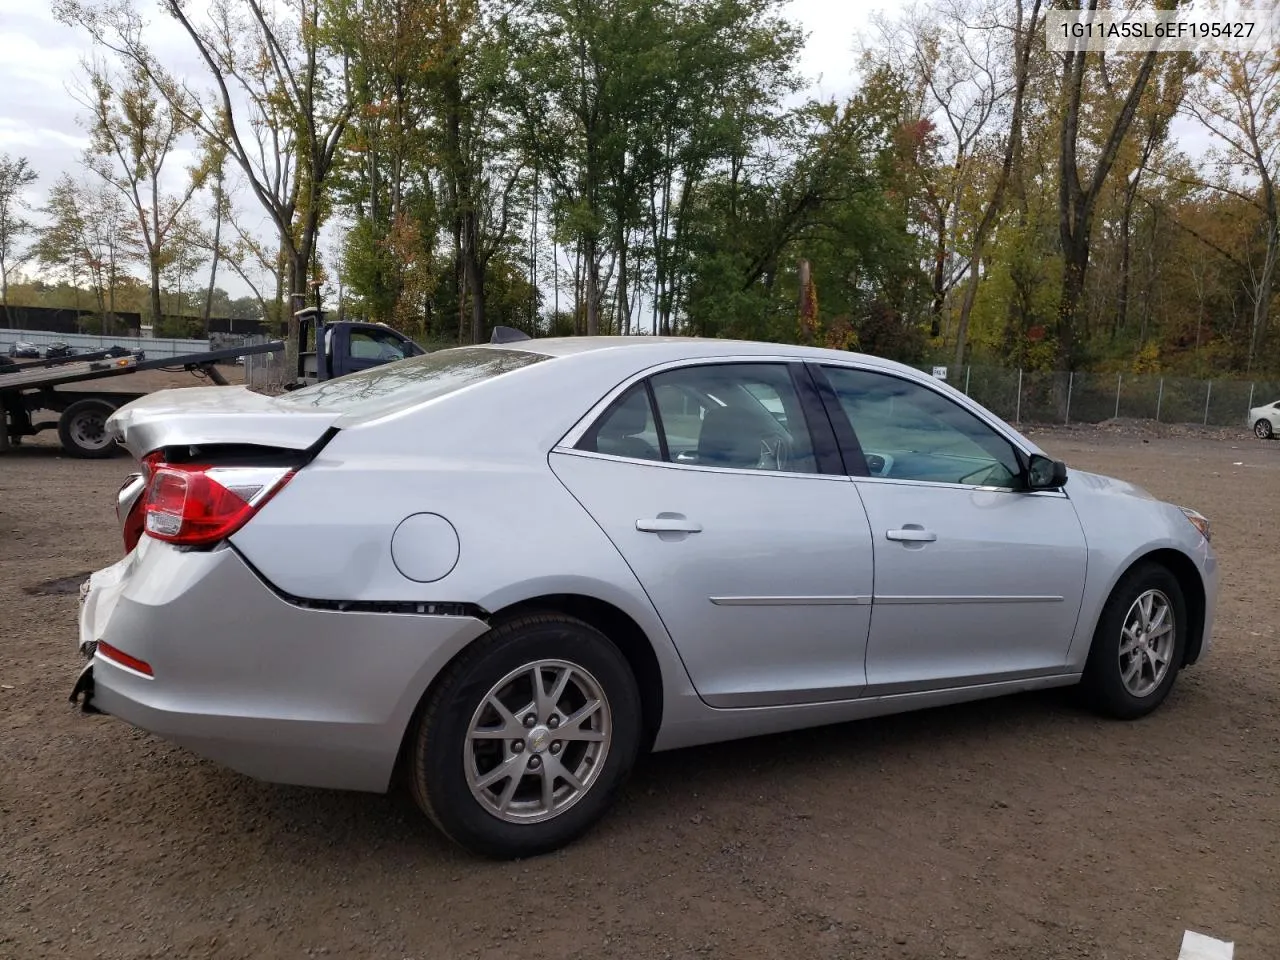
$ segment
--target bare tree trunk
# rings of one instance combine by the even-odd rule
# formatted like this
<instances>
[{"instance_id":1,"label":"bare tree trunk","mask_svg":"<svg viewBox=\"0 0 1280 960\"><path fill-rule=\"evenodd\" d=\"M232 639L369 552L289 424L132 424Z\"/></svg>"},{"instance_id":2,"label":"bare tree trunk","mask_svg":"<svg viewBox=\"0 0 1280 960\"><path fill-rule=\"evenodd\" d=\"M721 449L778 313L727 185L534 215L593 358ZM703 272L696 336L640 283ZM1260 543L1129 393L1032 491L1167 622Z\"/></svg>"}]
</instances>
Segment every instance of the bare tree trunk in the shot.
<instances>
[{"instance_id":1,"label":"bare tree trunk","mask_svg":"<svg viewBox=\"0 0 1280 960\"><path fill-rule=\"evenodd\" d=\"M1093 165L1092 173L1087 183L1082 183L1077 163L1077 150L1082 92L1087 55L1084 51L1065 54L1062 88L1065 100L1060 142L1059 169L1059 230L1064 266L1058 313L1058 361L1062 370L1074 370L1076 359L1077 320L1088 266L1094 207L1117 156L1120 145L1131 127L1137 108L1154 68L1158 52L1153 50L1144 55L1132 86ZM1089 0L1089 10L1097 9L1097 0Z\"/></svg>"},{"instance_id":2,"label":"bare tree trunk","mask_svg":"<svg viewBox=\"0 0 1280 960\"><path fill-rule=\"evenodd\" d=\"M1259 349L1263 343L1269 322L1269 311L1278 259L1280 259L1280 226L1273 222L1268 225L1268 240L1262 270L1257 280L1246 370L1251 371Z\"/></svg>"},{"instance_id":3,"label":"bare tree trunk","mask_svg":"<svg viewBox=\"0 0 1280 960\"><path fill-rule=\"evenodd\" d=\"M1126 190L1121 222L1121 249L1120 286L1112 337L1113 341L1127 326L1128 310L1131 279L1131 222L1133 199L1136 192L1136 179Z\"/></svg>"},{"instance_id":4,"label":"bare tree trunk","mask_svg":"<svg viewBox=\"0 0 1280 960\"><path fill-rule=\"evenodd\" d=\"M282 246L277 255L277 261L274 267L275 293L273 304L274 316L274 322L279 330L281 324L285 324L286 300L286 265L285 252Z\"/></svg>"},{"instance_id":5,"label":"bare tree trunk","mask_svg":"<svg viewBox=\"0 0 1280 960\"><path fill-rule=\"evenodd\" d=\"M485 313L485 269L479 248L478 225L476 213L469 210L465 216L466 222L465 258L467 282L470 290L471 300L471 320L470 329L471 343L483 343L486 320Z\"/></svg>"},{"instance_id":6,"label":"bare tree trunk","mask_svg":"<svg viewBox=\"0 0 1280 960\"><path fill-rule=\"evenodd\" d=\"M149 300L153 329L153 335L159 335L156 329L161 325L162 313L160 286L160 264L158 256L152 256L149 261L149 269L150 285Z\"/></svg>"},{"instance_id":7,"label":"bare tree trunk","mask_svg":"<svg viewBox=\"0 0 1280 960\"><path fill-rule=\"evenodd\" d=\"M296 314L306 307L306 293L309 263L309 251L294 249L288 251L289 293L286 321L286 343L285 356L286 370L291 373L297 369L300 324ZM315 345L317 366L326 362L323 342L318 339Z\"/></svg>"},{"instance_id":8,"label":"bare tree trunk","mask_svg":"<svg viewBox=\"0 0 1280 960\"><path fill-rule=\"evenodd\" d=\"M585 273L586 331L588 336L599 336L599 266L597 254L597 238L592 234L584 238L583 251Z\"/></svg>"},{"instance_id":9,"label":"bare tree trunk","mask_svg":"<svg viewBox=\"0 0 1280 960\"><path fill-rule=\"evenodd\" d=\"M1089 237L1091 222L1077 223L1078 234L1074 234L1069 227L1063 229L1061 239L1063 250L1063 276L1059 303L1058 354L1063 369L1074 370L1075 350L1076 318L1083 291L1090 250Z\"/></svg>"},{"instance_id":10,"label":"bare tree trunk","mask_svg":"<svg viewBox=\"0 0 1280 960\"><path fill-rule=\"evenodd\" d=\"M618 246L619 250L619 268L617 286L617 302L618 332L624 336L629 336L631 332L630 300L628 293L628 265L627 260L628 252L627 239L624 230L619 230Z\"/></svg>"},{"instance_id":11,"label":"bare tree trunk","mask_svg":"<svg viewBox=\"0 0 1280 960\"><path fill-rule=\"evenodd\" d=\"M530 274L530 311L529 322L531 335L537 335L537 306L538 302L537 293L537 271L538 249L537 236L538 230L539 194L539 172L535 164L533 184L533 193L531 213Z\"/></svg>"},{"instance_id":12,"label":"bare tree trunk","mask_svg":"<svg viewBox=\"0 0 1280 960\"><path fill-rule=\"evenodd\" d=\"M220 235L222 223L223 203L221 181L220 174L214 191L215 207L215 225L212 248L212 259L208 286L206 295L203 319L204 334L207 339L210 333L210 321L220 255Z\"/></svg>"},{"instance_id":13,"label":"bare tree trunk","mask_svg":"<svg viewBox=\"0 0 1280 960\"><path fill-rule=\"evenodd\" d=\"M947 248L946 235L947 222L945 208L939 203L934 224L935 240L934 268L932 277L931 326L931 335L936 337L940 333L942 312L946 297L945 268Z\"/></svg>"},{"instance_id":14,"label":"bare tree trunk","mask_svg":"<svg viewBox=\"0 0 1280 960\"><path fill-rule=\"evenodd\" d=\"M980 278L981 262L986 240L1000 213L1015 161L1021 150L1023 103L1029 79L1032 48L1037 32L1039 14L1042 0L1034 0L1029 16L1024 22L1023 0L1015 2L1014 42L1015 46L1015 72L1011 122L1001 167L993 192L975 231L969 264L969 275L957 325L957 340L954 367L956 377L964 364L968 328Z\"/></svg>"},{"instance_id":15,"label":"bare tree trunk","mask_svg":"<svg viewBox=\"0 0 1280 960\"><path fill-rule=\"evenodd\" d=\"M466 291L467 285L463 253L463 224L461 214L455 213L452 228L454 274L458 303L458 319L456 341L459 345L464 342L466 302Z\"/></svg>"},{"instance_id":16,"label":"bare tree trunk","mask_svg":"<svg viewBox=\"0 0 1280 960\"><path fill-rule=\"evenodd\" d=\"M118 281L118 268L114 251L112 251L109 266L108 282L109 280L108 295L109 303L108 310L114 316L116 308L116 303L115 298Z\"/></svg>"},{"instance_id":17,"label":"bare tree trunk","mask_svg":"<svg viewBox=\"0 0 1280 960\"><path fill-rule=\"evenodd\" d=\"M811 269L810 262L806 259L801 259L798 265L798 278L799 282L798 303L800 342L805 345L813 346L817 317L813 315L810 295L811 279Z\"/></svg>"},{"instance_id":18,"label":"bare tree trunk","mask_svg":"<svg viewBox=\"0 0 1280 960\"><path fill-rule=\"evenodd\" d=\"M574 284L574 335L582 335L582 297L583 289L582 266L582 244L580 239L575 248Z\"/></svg>"}]
</instances>

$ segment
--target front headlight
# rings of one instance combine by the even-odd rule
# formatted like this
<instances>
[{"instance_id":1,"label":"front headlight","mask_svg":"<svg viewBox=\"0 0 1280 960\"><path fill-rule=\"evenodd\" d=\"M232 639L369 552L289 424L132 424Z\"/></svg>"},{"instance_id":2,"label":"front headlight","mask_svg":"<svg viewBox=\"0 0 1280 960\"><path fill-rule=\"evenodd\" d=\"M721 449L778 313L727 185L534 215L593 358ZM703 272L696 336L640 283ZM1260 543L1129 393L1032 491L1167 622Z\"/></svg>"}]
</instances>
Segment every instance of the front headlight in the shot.
<instances>
[{"instance_id":1,"label":"front headlight","mask_svg":"<svg viewBox=\"0 0 1280 960\"><path fill-rule=\"evenodd\" d=\"M1191 508L1185 507L1180 507L1181 511L1191 524L1196 527L1206 541L1211 541L1211 526L1209 520L1197 511Z\"/></svg>"}]
</instances>

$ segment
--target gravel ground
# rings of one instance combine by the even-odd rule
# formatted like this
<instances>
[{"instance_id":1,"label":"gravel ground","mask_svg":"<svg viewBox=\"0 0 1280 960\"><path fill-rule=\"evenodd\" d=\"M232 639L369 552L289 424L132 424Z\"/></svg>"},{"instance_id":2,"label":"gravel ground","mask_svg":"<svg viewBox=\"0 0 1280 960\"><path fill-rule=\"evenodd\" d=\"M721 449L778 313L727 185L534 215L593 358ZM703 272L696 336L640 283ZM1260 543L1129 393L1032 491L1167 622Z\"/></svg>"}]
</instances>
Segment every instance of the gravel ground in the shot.
<instances>
[{"instance_id":1,"label":"gravel ground","mask_svg":"<svg viewBox=\"0 0 1280 960\"><path fill-rule=\"evenodd\" d=\"M1201 433L1112 423L1099 428L1030 429L1036 442L1071 465L1124 477L1211 516L1224 575L1213 652L1185 675L1162 711L1134 725L1101 721L1077 708L1067 692L1039 694L662 755L643 760L619 808L585 840L548 858L510 865L473 861L441 839L405 799L261 785L105 717L81 716L65 701L75 674L75 589L86 572L116 560L121 547L110 504L128 461L72 462L42 437L0 461L0 611L10 656L0 672L0 958L112 957L628 958L758 957L1051 960L1079 958L1174 960L1185 928L1236 941L1237 960L1280 957L1280 672L1273 596L1280 569L1271 522L1280 485L1280 448L1231 431Z\"/></svg>"}]
</instances>

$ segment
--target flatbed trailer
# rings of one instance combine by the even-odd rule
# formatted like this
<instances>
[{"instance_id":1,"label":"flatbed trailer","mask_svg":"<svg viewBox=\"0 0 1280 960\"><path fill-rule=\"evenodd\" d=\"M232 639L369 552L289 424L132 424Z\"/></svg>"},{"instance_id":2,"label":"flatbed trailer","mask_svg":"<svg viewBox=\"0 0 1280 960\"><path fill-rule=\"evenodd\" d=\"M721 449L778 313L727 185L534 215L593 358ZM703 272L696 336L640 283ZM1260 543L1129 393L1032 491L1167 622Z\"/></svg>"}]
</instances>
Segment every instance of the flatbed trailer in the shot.
<instances>
[{"instance_id":1,"label":"flatbed trailer","mask_svg":"<svg viewBox=\"0 0 1280 960\"><path fill-rule=\"evenodd\" d=\"M69 386L123 376L147 370L184 370L205 374L213 384L228 385L217 364L245 356L283 352L285 341L272 342L169 357L138 360L136 356L106 357L105 352L64 359L68 362L30 363L0 374L0 406L3 410L3 427L0 431L0 452L45 429L57 429L62 447L71 456L87 459L109 457L116 451L105 431L106 420L115 409L146 394L130 392L86 389L64 389ZM32 415L45 409L60 414L56 420L33 420Z\"/></svg>"}]
</instances>

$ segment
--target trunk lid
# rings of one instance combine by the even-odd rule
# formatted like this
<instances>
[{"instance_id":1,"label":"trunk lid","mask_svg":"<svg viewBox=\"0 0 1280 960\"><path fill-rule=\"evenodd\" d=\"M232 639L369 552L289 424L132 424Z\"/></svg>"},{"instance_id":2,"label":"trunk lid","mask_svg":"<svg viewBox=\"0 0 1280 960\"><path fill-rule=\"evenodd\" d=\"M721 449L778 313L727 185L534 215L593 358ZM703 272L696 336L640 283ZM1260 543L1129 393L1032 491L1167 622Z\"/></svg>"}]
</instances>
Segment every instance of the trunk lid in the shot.
<instances>
[{"instance_id":1,"label":"trunk lid","mask_svg":"<svg viewBox=\"0 0 1280 960\"><path fill-rule=\"evenodd\" d=\"M178 446L247 446L299 451L306 450L321 441L341 414L341 410L303 407L250 391L245 386L213 386L169 389L147 395L118 409L107 421L107 431L137 459L157 450Z\"/></svg>"}]
</instances>

